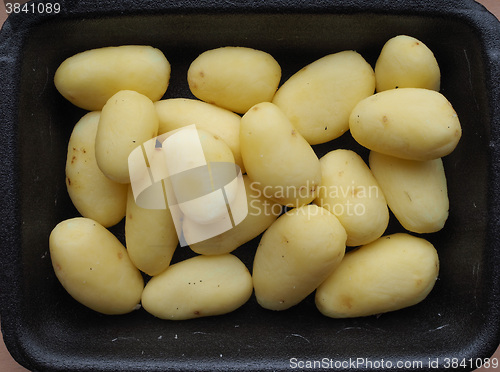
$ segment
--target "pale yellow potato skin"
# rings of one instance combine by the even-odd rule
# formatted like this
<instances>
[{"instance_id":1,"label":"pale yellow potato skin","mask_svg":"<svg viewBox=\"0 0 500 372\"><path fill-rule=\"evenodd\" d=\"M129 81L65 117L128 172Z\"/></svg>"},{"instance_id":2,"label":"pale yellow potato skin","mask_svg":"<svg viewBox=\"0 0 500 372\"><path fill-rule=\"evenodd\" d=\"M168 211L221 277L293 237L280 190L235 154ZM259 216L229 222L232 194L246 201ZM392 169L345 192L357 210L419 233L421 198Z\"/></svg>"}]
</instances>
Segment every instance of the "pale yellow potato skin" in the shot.
<instances>
[{"instance_id":1,"label":"pale yellow potato skin","mask_svg":"<svg viewBox=\"0 0 500 372\"><path fill-rule=\"evenodd\" d=\"M369 244L347 253L338 267L318 288L315 295L315 301L318 309L323 315L334 318L347 318L368 316L393 311L412 306L424 300L433 288L439 273L439 259L436 250L432 244L426 240L403 233L397 233L392 235L384 236Z\"/></svg>"},{"instance_id":2,"label":"pale yellow potato skin","mask_svg":"<svg viewBox=\"0 0 500 372\"><path fill-rule=\"evenodd\" d=\"M442 159L437 159L425 161L416 161L397 158L374 152L370 152L369 163L373 173L383 191L390 209L404 228L409 231L419 233L432 233L441 230L444 226L449 214L449 203L446 177Z\"/></svg>"},{"instance_id":3,"label":"pale yellow potato skin","mask_svg":"<svg viewBox=\"0 0 500 372\"><path fill-rule=\"evenodd\" d=\"M174 264L162 273L154 277L147 283L142 296L142 305L147 312L161 319L174 320L181 320L220 315L232 312L247 302L252 293L252 279L250 273L246 267L236 256L230 254L209 256L201 255Z\"/></svg>"},{"instance_id":4,"label":"pale yellow potato skin","mask_svg":"<svg viewBox=\"0 0 500 372\"><path fill-rule=\"evenodd\" d=\"M60 222L52 231L49 238L50 255L55 274L62 285L75 300L93 310L104 314L113 315L128 313L138 308L144 286L142 275L129 258L126 249L114 235L97 222L87 218L78 217Z\"/></svg>"},{"instance_id":5,"label":"pale yellow potato skin","mask_svg":"<svg viewBox=\"0 0 500 372\"><path fill-rule=\"evenodd\" d=\"M245 172L241 155L239 134L241 117L233 112L209 103L194 99L178 98L171 98L158 101L154 103L159 119L159 128L158 133L162 134L190 125L195 124L197 128L210 132L219 137L228 145L232 152L236 163L245 174Z\"/></svg>"},{"instance_id":6,"label":"pale yellow potato skin","mask_svg":"<svg viewBox=\"0 0 500 372\"><path fill-rule=\"evenodd\" d=\"M272 310L285 310L297 304L314 291L335 269L340 264L345 252L345 244L347 236L345 230L336 217L325 209L312 204L291 210L280 217L270 226L263 236L256 252L253 265L253 278L256 299L262 307Z\"/></svg>"},{"instance_id":7,"label":"pale yellow potato skin","mask_svg":"<svg viewBox=\"0 0 500 372\"><path fill-rule=\"evenodd\" d=\"M69 195L74 205L82 216L95 220L105 227L113 226L124 218L127 201L127 185L117 183L106 177L98 167L95 156L95 139L100 116L100 112L96 111L85 114L76 124L69 139L65 171L66 175L66 184Z\"/></svg>"},{"instance_id":8,"label":"pale yellow potato skin","mask_svg":"<svg viewBox=\"0 0 500 372\"><path fill-rule=\"evenodd\" d=\"M399 35L386 42L382 49L375 66L376 88L377 92L399 88L421 88L439 91L441 74L439 66L433 52L421 41L413 37L405 35Z\"/></svg>"},{"instance_id":9,"label":"pale yellow potato skin","mask_svg":"<svg viewBox=\"0 0 500 372\"><path fill-rule=\"evenodd\" d=\"M167 89L170 77L171 68L169 62L161 51L150 46L138 45L125 45L114 47L107 47L89 50L74 55L63 61L56 71L54 78L54 82L57 89L62 95L76 106L90 111L101 110L109 98L121 90L133 90L145 95L154 101L161 99Z\"/></svg>"},{"instance_id":10,"label":"pale yellow potato skin","mask_svg":"<svg viewBox=\"0 0 500 372\"><path fill-rule=\"evenodd\" d=\"M357 246L369 243L379 238L386 230L389 220L389 213L385 197L372 173L362 158L352 150L337 149L330 152L320 159L322 171L322 182L314 203L328 210L337 217L347 232L347 246Z\"/></svg>"},{"instance_id":11,"label":"pale yellow potato skin","mask_svg":"<svg viewBox=\"0 0 500 372\"><path fill-rule=\"evenodd\" d=\"M207 162L224 162L235 163L234 157L232 151L222 138L214 134L209 131L201 129L197 129L200 140L201 145Z\"/></svg>"},{"instance_id":12,"label":"pale yellow potato skin","mask_svg":"<svg viewBox=\"0 0 500 372\"><path fill-rule=\"evenodd\" d=\"M134 91L124 90L117 93L110 98L102 109L95 140L95 153L98 166L105 175L112 180L119 183L130 183L128 164L128 157L135 148L157 135L159 121L153 103L148 97Z\"/></svg>"},{"instance_id":13,"label":"pale yellow potato skin","mask_svg":"<svg viewBox=\"0 0 500 372\"><path fill-rule=\"evenodd\" d=\"M179 204L180 208L186 217L198 223L207 224L218 221L227 214L227 208L225 204L221 205L220 200L216 197L221 195L219 194L210 199L207 194L216 191L213 182L218 175L212 170L214 163L225 163L232 164L231 172L234 179L237 175L237 170L234 161L234 157L230 149L224 141L219 137L207 131L200 129L196 129L199 141L197 145L201 145L203 153L203 162L207 164L207 168L211 179L207 179L205 174L195 173L185 173L180 180L172 184L172 188L177 198L182 197L189 199L188 203ZM166 147L166 157L173 160L169 165L170 170L174 169L173 173L182 172L193 167L198 158L198 153L194 151L188 137L182 137L177 138L172 148ZM237 187L231 187L226 184L225 191L229 202L233 201L237 192ZM203 195L207 197L201 199L197 198Z\"/></svg>"},{"instance_id":14,"label":"pale yellow potato skin","mask_svg":"<svg viewBox=\"0 0 500 372\"><path fill-rule=\"evenodd\" d=\"M384 91L371 96L359 102L353 110L349 120L351 134L357 142L371 150L400 158L420 161L435 159L446 156L455 149L461 137L462 132L460 122L450 102L440 93L432 90L417 88L404 88Z\"/></svg>"},{"instance_id":15,"label":"pale yellow potato skin","mask_svg":"<svg viewBox=\"0 0 500 372\"><path fill-rule=\"evenodd\" d=\"M126 212L125 229L126 246L130 259L138 269L151 276L157 275L164 271L169 265L179 241L172 217L167 204L167 209L146 209L140 207L136 204L131 187L129 188Z\"/></svg>"},{"instance_id":16,"label":"pale yellow potato skin","mask_svg":"<svg viewBox=\"0 0 500 372\"><path fill-rule=\"evenodd\" d=\"M279 106L292 123L306 140L311 144L318 144L327 142L340 136L349 129L349 114L359 101L373 94L375 90L375 76L372 68L361 55L353 51L344 51L326 56L308 65L288 79L277 91L272 102Z\"/></svg>"},{"instance_id":17,"label":"pale yellow potato skin","mask_svg":"<svg viewBox=\"0 0 500 372\"><path fill-rule=\"evenodd\" d=\"M211 103L237 113L243 114L254 105L258 103L271 101L278 87L281 77L281 68L277 61L268 53L247 47L234 47L230 46L208 50L197 57L189 67L187 77L189 86L193 95L203 101Z\"/></svg>"},{"instance_id":18,"label":"pale yellow potato skin","mask_svg":"<svg viewBox=\"0 0 500 372\"><path fill-rule=\"evenodd\" d=\"M310 203L315 197L317 188L321 181L321 168L319 160L311 147L276 104L264 102L253 106L241 119L240 139L241 151L246 170L250 179L263 190L264 195L286 206L297 207Z\"/></svg>"},{"instance_id":19,"label":"pale yellow potato skin","mask_svg":"<svg viewBox=\"0 0 500 372\"><path fill-rule=\"evenodd\" d=\"M265 197L259 188L253 187L251 182L247 175L243 176L247 201L248 213L244 220L231 229L212 238L189 245L192 250L198 254L213 255L229 253L261 234L276 220L281 213L282 209L281 205ZM204 225L198 224L186 218L183 222L183 231L186 241L193 241L199 233L205 229L210 229L210 225Z\"/></svg>"}]
</instances>

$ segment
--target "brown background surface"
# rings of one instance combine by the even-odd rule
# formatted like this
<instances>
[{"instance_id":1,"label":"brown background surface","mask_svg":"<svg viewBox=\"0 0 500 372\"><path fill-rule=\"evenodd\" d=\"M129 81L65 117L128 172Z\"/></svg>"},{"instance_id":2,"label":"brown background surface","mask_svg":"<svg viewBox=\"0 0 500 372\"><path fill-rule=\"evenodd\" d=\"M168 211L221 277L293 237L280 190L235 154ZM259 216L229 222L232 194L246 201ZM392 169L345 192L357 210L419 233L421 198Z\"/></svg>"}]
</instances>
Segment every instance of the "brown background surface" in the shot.
<instances>
[{"instance_id":1,"label":"brown background surface","mask_svg":"<svg viewBox=\"0 0 500 372\"><path fill-rule=\"evenodd\" d=\"M27 370L18 364L10 355L6 348L0 333L0 370L4 372L26 372ZM482 4L490 11L494 14L500 19L500 0L478 0L476 1ZM2 25L7 17L3 0L0 4L0 25ZM493 368L489 369L481 368L475 371L480 372L492 372L495 370ZM500 360L500 346L495 353L493 357L494 357Z\"/></svg>"}]
</instances>

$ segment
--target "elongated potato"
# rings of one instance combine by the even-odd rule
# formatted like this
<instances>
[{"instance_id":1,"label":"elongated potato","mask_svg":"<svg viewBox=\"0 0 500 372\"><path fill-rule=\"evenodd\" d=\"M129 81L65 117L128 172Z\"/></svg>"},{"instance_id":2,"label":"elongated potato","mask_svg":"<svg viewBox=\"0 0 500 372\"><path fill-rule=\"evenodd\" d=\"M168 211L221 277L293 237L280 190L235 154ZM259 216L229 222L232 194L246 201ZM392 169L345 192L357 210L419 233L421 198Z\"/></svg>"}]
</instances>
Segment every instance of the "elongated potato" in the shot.
<instances>
[{"instance_id":1,"label":"elongated potato","mask_svg":"<svg viewBox=\"0 0 500 372\"><path fill-rule=\"evenodd\" d=\"M127 186L113 181L106 177L98 167L95 156L95 139L100 116L100 112L92 112L83 116L74 127L68 145L66 168L66 184L69 195L74 205L82 216L95 220L105 227L113 226L122 220L125 215L126 204Z\"/></svg>"},{"instance_id":2,"label":"elongated potato","mask_svg":"<svg viewBox=\"0 0 500 372\"><path fill-rule=\"evenodd\" d=\"M316 191L321 181L321 169L319 160L311 147L277 106L271 103L261 103L254 106L242 117L240 135L241 152L247 173L254 185L260 187L264 195L286 206L297 207L310 203L316 197Z\"/></svg>"},{"instance_id":3,"label":"elongated potato","mask_svg":"<svg viewBox=\"0 0 500 372\"><path fill-rule=\"evenodd\" d=\"M57 89L62 95L76 106L90 111L101 110L107 101L115 94L121 90L131 90L139 92L154 101L159 100L167 89L170 76L170 64L161 51L150 46L134 45L125 45L116 47L107 47L89 50L73 55L61 63L54 76L54 82Z\"/></svg>"},{"instance_id":4,"label":"elongated potato","mask_svg":"<svg viewBox=\"0 0 500 372\"><path fill-rule=\"evenodd\" d=\"M445 156L452 152L458 144L462 133L460 123L456 113L448 100L441 94L432 90L417 88L404 88L389 90L378 93L359 102L353 110L350 117L350 126L351 134L357 142L371 150L400 158L420 161L435 159Z\"/></svg>"},{"instance_id":5,"label":"elongated potato","mask_svg":"<svg viewBox=\"0 0 500 372\"><path fill-rule=\"evenodd\" d=\"M173 220L169 209L151 209L141 208L136 203L131 188L129 188L126 212L125 229L126 247L131 260L137 268L151 276L157 275L164 271L169 265L179 241Z\"/></svg>"},{"instance_id":6,"label":"elongated potato","mask_svg":"<svg viewBox=\"0 0 500 372\"><path fill-rule=\"evenodd\" d=\"M180 320L220 315L234 311L248 301L252 293L252 279L250 273L246 267L237 257L230 254L212 256L197 256L172 265L161 274L152 278L145 287L142 297L142 305L146 311L161 319Z\"/></svg>"},{"instance_id":7,"label":"elongated potato","mask_svg":"<svg viewBox=\"0 0 500 372\"><path fill-rule=\"evenodd\" d=\"M320 312L326 316L334 318L344 318L368 316L397 310L414 305L424 300L433 288L439 273L439 258L433 245L426 240L403 233L397 233L392 235L384 236L375 241L356 250L347 253L339 266L318 288L315 296L316 304Z\"/></svg>"},{"instance_id":8,"label":"elongated potato","mask_svg":"<svg viewBox=\"0 0 500 372\"><path fill-rule=\"evenodd\" d=\"M239 134L241 117L233 112L205 102L193 99L175 98L156 101L155 106L159 120L159 128L158 133L161 134L190 125L195 124L197 128L207 131L219 137L228 145L232 152L236 163L244 173L244 168L241 156Z\"/></svg>"},{"instance_id":9,"label":"elongated potato","mask_svg":"<svg viewBox=\"0 0 500 372\"><path fill-rule=\"evenodd\" d=\"M95 154L98 166L107 177L116 182L123 183L130 183L128 164L128 158L131 152L146 141L156 136L158 129L158 118L152 101L144 95L133 91L123 90L112 96L103 107L95 139Z\"/></svg>"},{"instance_id":10,"label":"elongated potato","mask_svg":"<svg viewBox=\"0 0 500 372\"><path fill-rule=\"evenodd\" d=\"M440 87L440 69L435 57L431 50L421 41L413 37L405 35L399 35L388 40L383 47L375 65L376 89L379 92L391 89L402 88L421 88L439 91Z\"/></svg>"},{"instance_id":11,"label":"elongated potato","mask_svg":"<svg viewBox=\"0 0 500 372\"><path fill-rule=\"evenodd\" d=\"M245 112L257 103L271 101L278 87L281 77L281 68L277 61L268 53L255 49L243 47L222 47L204 52L193 61L189 68L187 77L190 89L194 96L202 100L241 114Z\"/></svg>"},{"instance_id":12,"label":"elongated potato","mask_svg":"<svg viewBox=\"0 0 500 372\"><path fill-rule=\"evenodd\" d=\"M326 56L308 65L287 80L277 91L272 102L279 106L295 127L310 144L317 144L327 142L340 136L349 129L349 114L359 101L373 94L375 89L375 76L372 67L357 53L353 51L345 51Z\"/></svg>"},{"instance_id":13,"label":"elongated potato","mask_svg":"<svg viewBox=\"0 0 500 372\"><path fill-rule=\"evenodd\" d=\"M132 264L125 248L114 235L97 222L87 218L80 217L62 221L52 231L49 238L50 255L55 274L62 285L74 299L93 310L105 314L123 314L136 310L139 304L144 285L142 276L137 268Z\"/></svg>"},{"instance_id":14,"label":"elongated potato","mask_svg":"<svg viewBox=\"0 0 500 372\"><path fill-rule=\"evenodd\" d=\"M442 229L448 217L449 211L449 201L447 191L447 184L442 159L423 161L415 161L396 158L371 151L369 163L374 175L383 191L390 208L403 227L411 232L422 233L432 233Z\"/></svg>"},{"instance_id":15,"label":"elongated potato","mask_svg":"<svg viewBox=\"0 0 500 372\"><path fill-rule=\"evenodd\" d=\"M214 237L204 240L201 238L207 236L213 236L213 230L210 224L206 225L198 224L186 218L183 222L183 229L184 237L193 251L197 253L211 255L228 253L261 234L278 218L282 211L281 205L265 197L259 188L253 186L248 176L244 175L243 177L246 195L247 209L248 213L244 220L231 229L224 232ZM198 243L190 244L189 241L194 241Z\"/></svg>"},{"instance_id":16,"label":"elongated potato","mask_svg":"<svg viewBox=\"0 0 500 372\"><path fill-rule=\"evenodd\" d=\"M193 125L190 129L183 128L164 141L163 146L165 152L166 164L170 175L169 180L171 188L167 186L167 198L171 195L175 195L176 205L186 217L200 224L206 224L218 221L228 215L227 204L233 202L238 190L237 176L238 172L234 162L234 158L230 149L221 138L201 129L196 129ZM221 193L224 188L225 194Z\"/></svg>"},{"instance_id":17,"label":"elongated potato","mask_svg":"<svg viewBox=\"0 0 500 372\"><path fill-rule=\"evenodd\" d=\"M329 152L320 159L322 171L322 180L315 203L333 213L339 220L347 232L347 240L346 245L351 246L364 245L379 238L386 230L389 220L389 212L384 195L372 173L361 157L353 151L340 149Z\"/></svg>"},{"instance_id":18,"label":"elongated potato","mask_svg":"<svg viewBox=\"0 0 500 372\"><path fill-rule=\"evenodd\" d=\"M336 217L325 209L314 205L307 205L287 212L277 219L264 234L258 247L255 255L253 267L253 277L256 299L263 308L274 310L285 310L297 304L310 294L332 273L342 260L345 252L346 232Z\"/></svg>"}]
</instances>

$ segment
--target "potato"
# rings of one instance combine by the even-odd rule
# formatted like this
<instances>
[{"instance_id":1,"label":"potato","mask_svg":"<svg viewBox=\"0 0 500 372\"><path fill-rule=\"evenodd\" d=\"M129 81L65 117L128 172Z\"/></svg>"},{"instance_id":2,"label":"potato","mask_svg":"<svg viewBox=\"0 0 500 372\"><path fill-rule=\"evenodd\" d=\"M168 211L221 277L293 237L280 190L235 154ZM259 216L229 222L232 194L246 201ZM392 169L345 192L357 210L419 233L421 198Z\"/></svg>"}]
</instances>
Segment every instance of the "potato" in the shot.
<instances>
[{"instance_id":1,"label":"potato","mask_svg":"<svg viewBox=\"0 0 500 372\"><path fill-rule=\"evenodd\" d=\"M247 268L237 257L230 254L211 256L197 256L172 265L161 274L152 278L145 287L142 297L142 305L147 312L161 319L180 320L220 315L234 311L248 301L252 293L252 278Z\"/></svg>"},{"instance_id":2,"label":"potato","mask_svg":"<svg viewBox=\"0 0 500 372\"><path fill-rule=\"evenodd\" d=\"M105 227L113 226L122 220L125 215L127 192L127 186L110 180L102 173L97 164L95 156L95 139L100 116L100 112L90 112L83 116L75 126L69 139L65 173L66 171L66 184L69 195L74 205L82 216L93 219Z\"/></svg>"},{"instance_id":3,"label":"potato","mask_svg":"<svg viewBox=\"0 0 500 372\"><path fill-rule=\"evenodd\" d=\"M281 68L277 61L268 53L250 48L242 47L224 47L206 51L197 57L189 67L187 77L189 86L193 95L202 100L241 114L245 112L257 103L271 101L278 87L281 77Z\"/></svg>"},{"instance_id":4,"label":"potato","mask_svg":"<svg viewBox=\"0 0 500 372\"><path fill-rule=\"evenodd\" d=\"M425 161L416 161L396 158L371 151L369 162L372 171L386 197L388 205L402 226L407 230L418 233L430 233L439 231L443 228L449 213L449 201L447 193L447 184L442 159L437 159Z\"/></svg>"},{"instance_id":5,"label":"potato","mask_svg":"<svg viewBox=\"0 0 500 372\"><path fill-rule=\"evenodd\" d=\"M130 183L128 160L130 153L144 142L156 136L158 129L158 118L152 101L142 94L128 90L123 90L112 96L103 107L95 139L95 153L98 166L107 177L116 182L123 183Z\"/></svg>"},{"instance_id":6,"label":"potato","mask_svg":"<svg viewBox=\"0 0 500 372\"><path fill-rule=\"evenodd\" d=\"M56 275L61 284L74 299L93 310L108 315L128 313L138 308L144 285L142 275L129 259L126 249L114 235L97 222L87 218L78 217L60 222L52 231L49 238L49 245L52 264Z\"/></svg>"},{"instance_id":7,"label":"potato","mask_svg":"<svg viewBox=\"0 0 500 372\"><path fill-rule=\"evenodd\" d=\"M359 101L373 94L375 89L375 77L372 67L357 53L353 51L345 51L326 56L308 65L288 79L277 91L272 102L281 109L304 138L311 144L318 144L327 142L340 136L349 129L349 114Z\"/></svg>"},{"instance_id":8,"label":"potato","mask_svg":"<svg viewBox=\"0 0 500 372\"><path fill-rule=\"evenodd\" d=\"M190 125L195 124L197 128L207 131L219 137L228 145L232 152L236 163L245 174L245 172L241 155L239 134L241 117L233 112L205 102L193 99L173 98L155 102L155 106L159 119L159 128L158 133L161 134Z\"/></svg>"},{"instance_id":9,"label":"potato","mask_svg":"<svg viewBox=\"0 0 500 372\"><path fill-rule=\"evenodd\" d=\"M422 88L440 91L440 69L435 57L431 50L421 41L413 37L405 35L399 35L388 40L383 47L375 65L376 89L379 92L391 89L402 88Z\"/></svg>"},{"instance_id":10,"label":"potato","mask_svg":"<svg viewBox=\"0 0 500 372\"><path fill-rule=\"evenodd\" d=\"M321 181L321 169L319 160L311 147L278 107L271 103L261 103L254 106L241 119L240 139L241 151L247 174L254 184L260 188L265 196L287 206L298 207L309 203L316 197L316 190Z\"/></svg>"},{"instance_id":11,"label":"potato","mask_svg":"<svg viewBox=\"0 0 500 372\"><path fill-rule=\"evenodd\" d=\"M131 260L138 269L151 276L159 274L165 270L169 265L179 241L173 220L169 209L150 209L142 208L136 204L131 188L129 188L126 213L125 228L126 247Z\"/></svg>"},{"instance_id":12,"label":"potato","mask_svg":"<svg viewBox=\"0 0 500 372\"><path fill-rule=\"evenodd\" d=\"M386 230L389 220L389 213L386 200L382 191L370 170L361 157L352 150L337 149L328 153L320 159L322 174L322 181L318 191L318 195L314 203L328 210L338 218L347 233L347 246L356 246L366 244L379 238Z\"/></svg>"},{"instance_id":13,"label":"potato","mask_svg":"<svg viewBox=\"0 0 500 372\"><path fill-rule=\"evenodd\" d=\"M397 310L414 305L424 300L432 289L438 276L439 268L439 261L437 253L433 245L426 240L403 233L398 233L392 235L384 236L369 244L347 253L339 266L318 288L315 295L316 306L323 315L334 318L346 318L368 316Z\"/></svg>"},{"instance_id":14,"label":"potato","mask_svg":"<svg viewBox=\"0 0 500 372\"><path fill-rule=\"evenodd\" d=\"M277 219L264 234L256 252L253 265L253 278L256 299L263 308L274 310L285 310L297 304L310 294L332 273L342 260L345 252L346 232L336 217L325 209L314 205L307 205L287 212Z\"/></svg>"},{"instance_id":15,"label":"potato","mask_svg":"<svg viewBox=\"0 0 500 372\"><path fill-rule=\"evenodd\" d=\"M170 64L161 51L150 46L134 45L126 45L115 47L107 47L89 50L74 55L63 61L56 71L54 78L54 82L57 89L65 98L78 107L91 111L101 110L107 101L115 94L121 90L131 90L139 92L154 101L159 100L167 90L170 76Z\"/></svg>"},{"instance_id":16,"label":"potato","mask_svg":"<svg viewBox=\"0 0 500 372\"><path fill-rule=\"evenodd\" d=\"M214 230L211 224L202 225L185 218L183 222L183 229L184 237L192 250L197 253L210 255L217 254L222 254L231 252L245 243L253 239L265 231L278 217L282 211L281 205L266 198L262 193L259 188L253 186L247 175L243 175L245 193L246 191L247 214L243 221L238 224L235 227L213 237Z\"/></svg>"},{"instance_id":17,"label":"potato","mask_svg":"<svg viewBox=\"0 0 500 372\"><path fill-rule=\"evenodd\" d=\"M170 177L167 186L167 198L176 215L178 211L183 213L186 217L200 224L206 224L219 221L228 215L227 203L232 203L236 197L239 185L237 181L238 171L234 163L234 158L231 151L221 138L206 131L197 129L193 126L189 128L183 128L163 142L163 148L165 152L166 164ZM172 205L171 200L177 201Z\"/></svg>"},{"instance_id":18,"label":"potato","mask_svg":"<svg viewBox=\"0 0 500 372\"><path fill-rule=\"evenodd\" d=\"M389 90L378 93L359 102L353 110L349 120L351 134L357 142L371 150L400 158L420 161L435 159L448 155L456 148L461 136L461 126L457 115L449 101L441 94L432 90L417 88L404 88Z\"/></svg>"}]
</instances>

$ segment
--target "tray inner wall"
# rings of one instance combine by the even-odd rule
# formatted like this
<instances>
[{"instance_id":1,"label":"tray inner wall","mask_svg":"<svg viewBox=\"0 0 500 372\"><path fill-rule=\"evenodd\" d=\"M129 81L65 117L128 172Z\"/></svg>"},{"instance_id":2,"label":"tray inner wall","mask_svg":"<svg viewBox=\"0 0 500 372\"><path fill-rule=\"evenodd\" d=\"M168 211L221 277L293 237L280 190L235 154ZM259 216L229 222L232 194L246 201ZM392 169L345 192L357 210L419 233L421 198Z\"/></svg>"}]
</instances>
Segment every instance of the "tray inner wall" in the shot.
<instances>
[{"instance_id":1,"label":"tray inner wall","mask_svg":"<svg viewBox=\"0 0 500 372\"><path fill-rule=\"evenodd\" d=\"M21 187L23 290L22 334L28 346L25 350L43 366L55 360L65 363L107 368L120 361L132 369L180 366L188 360L197 360L205 367L217 362L248 363L264 361L276 367L286 368L291 357L306 359L323 358L346 359L350 357L424 359L434 356L466 357L485 326L488 277L486 227L487 223L488 153L489 135L484 65L480 41L469 26L456 20L445 20L441 18L384 16L368 14L250 14L165 14L87 19L59 19L37 26L30 35L24 48L19 116ZM178 97L192 98L186 82L186 73L190 63L199 53L215 47L232 45L253 47L271 53L282 66L284 80L305 65L325 55L348 49L357 50L373 66L384 42L397 34L407 34L419 38L434 51L442 71L442 93L451 101L462 122L463 137L456 151L445 159L451 208L450 217L444 230L428 237L435 245L441 258L441 273L435 289L424 302L414 307L378 317L346 320L324 318L315 308L312 296L296 307L280 314L260 309L254 299L234 313L221 317L179 322L159 321L141 310L125 316L106 317L85 309L66 294L53 274L48 251L48 237L52 228L61 220L78 215L67 195L64 178L67 143L73 126L85 112L65 101L53 86L53 73L64 59L85 49L124 44L148 44L161 49L172 64L172 78L165 98ZM367 151L357 146L348 133L331 143L314 147L320 156L336 148L348 147L357 150L366 159ZM258 239L234 251L250 267ZM180 260L192 255L188 249L181 249L173 259ZM398 223L392 221L389 232L402 230ZM123 223L112 230L122 238Z\"/></svg>"}]
</instances>

